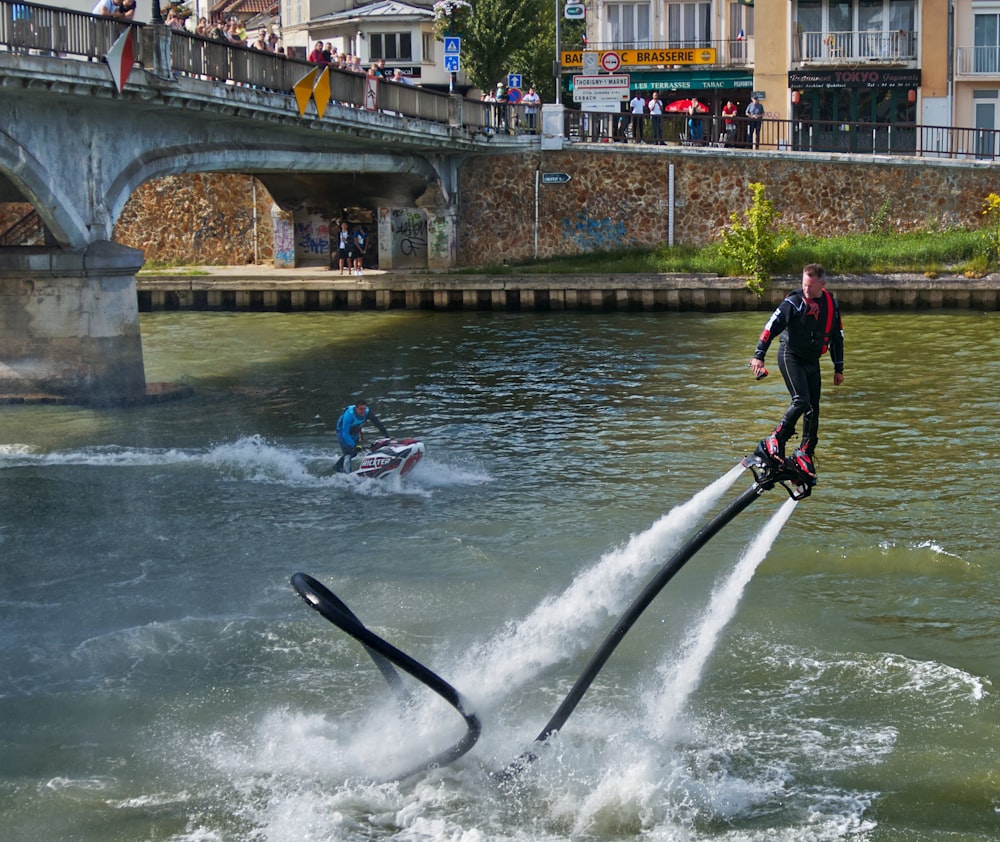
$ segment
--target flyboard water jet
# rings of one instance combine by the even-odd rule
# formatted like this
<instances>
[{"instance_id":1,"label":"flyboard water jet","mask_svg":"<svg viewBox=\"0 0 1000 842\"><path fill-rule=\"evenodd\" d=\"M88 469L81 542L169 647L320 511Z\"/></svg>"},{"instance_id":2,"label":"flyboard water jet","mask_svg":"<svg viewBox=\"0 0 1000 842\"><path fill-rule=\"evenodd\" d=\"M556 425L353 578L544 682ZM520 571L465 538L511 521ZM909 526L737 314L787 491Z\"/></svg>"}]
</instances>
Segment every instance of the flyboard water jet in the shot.
<instances>
[{"instance_id":1,"label":"flyboard water jet","mask_svg":"<svg viewBox=\"0 0 1000 842\"><path fill-rule=\"evenodd\" d=\"M641 615L678 571L723 528L765 492L780 484L796 502L809 496L816 481L815 476L803 472L791 460L769 459L756 452L740 462L753 473L754 483L732 501L667 561L628 607L597 650L571 690L535 739L535 744L541 744L560 731L614 650ZM409 702L409 697L395 666L409 674L446 700L465 720L466 732L460 740L410 771L395 777L400 780L422 771L450 764L460 758L474 746L481 734L481 722L460 692L434 672L365 627L347 605L317 580L303 573L295 573L291 580L292 585L309 606L362 644L387 682L404 704ZM512 778L538 757L533 751L526 751L501 773L502 778Z\"/></svg>"}]
</instances>

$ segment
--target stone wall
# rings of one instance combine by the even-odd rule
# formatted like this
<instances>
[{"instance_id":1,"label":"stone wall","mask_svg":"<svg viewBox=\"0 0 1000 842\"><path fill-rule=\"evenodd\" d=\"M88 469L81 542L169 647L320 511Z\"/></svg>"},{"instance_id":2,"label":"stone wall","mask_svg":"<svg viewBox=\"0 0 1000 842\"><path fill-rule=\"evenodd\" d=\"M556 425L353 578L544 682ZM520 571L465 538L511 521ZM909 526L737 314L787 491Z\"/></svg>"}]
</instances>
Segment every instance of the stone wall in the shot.
<instances>
[{"instance_id":1,"label":"stone wall","mask_svg":"<svg viewBox=\"0 0 1000 842\"><path fill-rule=\"evenodd\" d=\"M273 200L261 183L249 175L200 173L162 177L141 185L129 199L114 228L113 237L116 242L144 251L147 263L234 265L273 261L275 240L272 214Z\"/></svg>"},{"instance_id":2,"label":"stone wall","mask_svg":"<svg viewBox=\"0 0 1000 842\"><path fill-rule=\"evenodd\" d=\"M762 181L784 224L802 233L821 235L863 232L878 226L897 231L979 226L985 196L1000 189L1000 173L988 164L920 159L888 159L776 153L753 155L727 150L611 146L606 149L575 149L519 155L499 154L468 159L461 168L456 243L457 264L463 267L528 259L536 254L536 171L568 173L568 183L537 185L537 256L542 258L635 246L656 247L669 242L669 178L673 166L675 206L674 243L700 245L713 241L734 211L744 211L752 198L748 184ZM148 263L234 265L275 260L273 201L261 183L245 175L197 174L162 178L142 185L128 202L114 232L115 241L144 251Z\"/></svg>"},{"instance_id":3,"label":"stone wall","mask_svg":"<svg viewBox=\"0 0 1000 842\"><path fill-rule=\"evenodd\" d=\"M770 154L749 155L729 150L692 150L613 147L605 151L566 150L517 156L498 155L470 160L461 168L458 255L459 265L484 265L531 258L535 251L535 171L567 173L567 184L538 184L538 258L634 246L655 247L669 242L669 168L674 167L675 197L674 244L703 245L715 239L733 211L745 211L752 198L748 184L760 181L781 215L781 223L805 234L825 235L864 232L879 223L894 231L979 226L985 196L1000 189L1000 172L988 165L907 159L862 160L838 156Z\"/></svg>"}]
</instances>

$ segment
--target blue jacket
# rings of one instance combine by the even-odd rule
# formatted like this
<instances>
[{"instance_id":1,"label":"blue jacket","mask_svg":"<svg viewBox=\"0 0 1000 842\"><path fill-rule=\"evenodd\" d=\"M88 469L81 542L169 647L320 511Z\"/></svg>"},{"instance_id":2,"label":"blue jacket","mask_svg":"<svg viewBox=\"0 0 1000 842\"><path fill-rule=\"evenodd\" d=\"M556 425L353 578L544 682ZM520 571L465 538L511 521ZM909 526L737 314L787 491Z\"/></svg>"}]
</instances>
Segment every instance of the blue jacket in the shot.
<instances>
[{"instance_id":1,"label":"blue jacket","mask_svg":"<svg viewBox=\"0 0 1000 842\"><path fill-rule=\"evenodd\" d=\"M358 416L353 405L349 405L338 421L336 427L338 440L342 447L356 447L363 425L370 421L379 429L383 436L388 436L387 430L368 406L363 416Z\"/></svg>"}]
</instances>

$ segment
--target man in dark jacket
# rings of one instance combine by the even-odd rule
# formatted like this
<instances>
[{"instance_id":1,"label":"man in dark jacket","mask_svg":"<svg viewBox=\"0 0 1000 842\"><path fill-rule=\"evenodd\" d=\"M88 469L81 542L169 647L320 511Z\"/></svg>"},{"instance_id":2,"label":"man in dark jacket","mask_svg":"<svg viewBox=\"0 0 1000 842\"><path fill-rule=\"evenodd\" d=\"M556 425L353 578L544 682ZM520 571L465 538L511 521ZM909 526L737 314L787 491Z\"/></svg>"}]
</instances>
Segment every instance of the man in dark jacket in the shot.
<instances>
[{"instance_id":1,"label":"man in dark jacket","mask_svg":"<svg viewBox=\"0 0 1000 842\"><path fill-rule=\"evenodd\" d=\"M791 457L797 468L811 477L815 477L813 458L818 438L821 387L820 358L828 349L834 366L833 384L839 386L843 381L844 352L843 329L837 300L825 289L825 269L819 264L809 264L803 268L801 289L791 292L771 315L759 338L750 366L759 378L765 370L764 361L767 351L774 338L780 335L778 364L792 400L781 421L770 435L758 444L757 454L771 461L785 461L785 443L794 435L797 422L802 418L803 428L801 443Z\"/></svg>"}]
</instances>

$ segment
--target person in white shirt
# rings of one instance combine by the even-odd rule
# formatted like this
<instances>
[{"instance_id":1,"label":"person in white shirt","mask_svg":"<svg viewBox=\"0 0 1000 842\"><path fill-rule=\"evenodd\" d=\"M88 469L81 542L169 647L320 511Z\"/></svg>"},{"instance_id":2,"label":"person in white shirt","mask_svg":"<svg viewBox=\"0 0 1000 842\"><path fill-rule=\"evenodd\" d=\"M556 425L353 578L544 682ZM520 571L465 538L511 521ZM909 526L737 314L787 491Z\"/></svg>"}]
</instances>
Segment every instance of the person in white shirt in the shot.
<instances>
[{"instance_id":1,"label":"person in white shirt","mask_svg":"<svg viewBox=\"0 0 1000 842\"><path fill-rule=\"evenodd\" d=\"M630 102L632 133L633 143L641 143L644 124L644 116L646 105L645 99L637 92Z\"/></svg>"},{"instance_id":2,"label":"person in white shirt","mask_svg":"<svg viewBox=\"0 0 1000 842\"><path fill-rule=\"evenodd\" d=\"M663 103L659 97L658 92L653 92L647 106L651 118L652 134L652 142L656 145L663 145L663 129L662 125Z\"/></svg>"}]
</instances>

